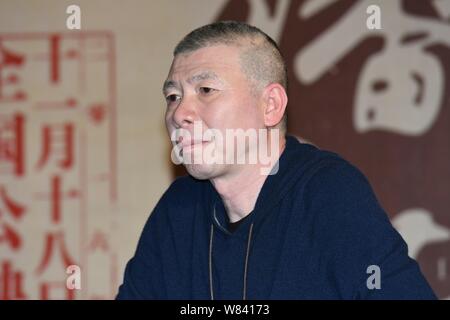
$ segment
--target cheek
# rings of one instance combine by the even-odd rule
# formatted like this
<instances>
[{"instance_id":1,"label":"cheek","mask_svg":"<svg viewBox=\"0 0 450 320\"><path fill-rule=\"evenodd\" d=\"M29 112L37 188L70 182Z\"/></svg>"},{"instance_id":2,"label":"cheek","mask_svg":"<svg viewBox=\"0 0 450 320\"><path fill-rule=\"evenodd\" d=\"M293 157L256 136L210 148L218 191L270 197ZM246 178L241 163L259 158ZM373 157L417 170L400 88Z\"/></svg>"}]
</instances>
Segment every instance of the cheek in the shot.
<instances>
[{"instance_id":1,"label":"cheek","mask_svg":"<svg viewBox=\"0 0 450 320\"><path fill-rule=\"evenodd\" d=\"M167 128L169 127L170 117L169 113L166 111L165 116L165 124Z\"/></svg>"},{"instance_id":2,"label":"cheek","mask_svg":"<svg viewBox=\"0 0 450 320\"><path fill-rule=\"evenodd\" d=\"M245 97L241 99L241 100L237 102L235 110L235 114L236 122L240 124L240 127L244 129L255 128L259 128L260 126L261 115L255 102L254 98Z\"/></svg>"},{"instance_id":3,"label":"cheek","mask_svg":"<svg viewBox=\"0 0 450 320\"><path fill-rule=\"evenodd\" d=\"M172 112L168 110L166 110L165 117L165 124L166 128L169 133L173 131L175 128L172 121Z\"/></svg>"},{"instance_id":4,"label":"cheek","mask_svg":"<svg viewBox=\"0 0 450 320\"><path fill-rule=\"evenodd\" d=\"M259 124L261 116L258 112L254 97L250 97L246 95L238 95L233 97L229 96L225 98L203 107L200 117L201 117L204 123L207 128L216 129L239 128L246 129L259 127Z\"/></svg>"}]
</instances>

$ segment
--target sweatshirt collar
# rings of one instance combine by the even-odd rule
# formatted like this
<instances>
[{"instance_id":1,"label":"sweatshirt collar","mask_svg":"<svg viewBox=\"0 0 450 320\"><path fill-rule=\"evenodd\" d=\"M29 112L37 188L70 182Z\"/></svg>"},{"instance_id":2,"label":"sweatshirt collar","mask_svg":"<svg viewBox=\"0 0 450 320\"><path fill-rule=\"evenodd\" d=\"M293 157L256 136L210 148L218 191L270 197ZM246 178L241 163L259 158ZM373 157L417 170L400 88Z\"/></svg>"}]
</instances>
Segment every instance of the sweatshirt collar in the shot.
<instances>
[{"instance_id":1,"label":"sweatshirt collar","mask_svg":"<svg viewBox=\"0 0 450 320\"><path fill-rule=\"evenodd\" d=\"M230 236L233 235L246 237L246 233L242 231L248 228L246 226L259 219L263 212L270 210L284 195L285 192L281 192L293 177L291 169L295 166L298 161L300 145L303 145L294 137L290 136L286 136L286 145L278 161L278 170L276 174L268 175L264 182L256 201L254 208L247 218L234 233L230 233L227 228L229 220L223 202L218 193L209 181L209 187L212 191L212 197L210 202L210 211L213 224L222 232Z\"/></svg>"}]
</instances>

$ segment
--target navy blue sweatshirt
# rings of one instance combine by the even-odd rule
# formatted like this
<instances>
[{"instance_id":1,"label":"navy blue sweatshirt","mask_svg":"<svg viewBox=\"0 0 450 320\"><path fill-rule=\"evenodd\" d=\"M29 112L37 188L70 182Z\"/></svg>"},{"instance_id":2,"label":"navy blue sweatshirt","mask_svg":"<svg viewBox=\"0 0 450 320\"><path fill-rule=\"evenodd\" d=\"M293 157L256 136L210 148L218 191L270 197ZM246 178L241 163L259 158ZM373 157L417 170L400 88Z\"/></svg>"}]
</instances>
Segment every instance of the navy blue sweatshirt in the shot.
<instances>
[{"instance_id":1,"label":"navy blue sweatshirt","mask_svg":"<svg viewBox=\"0 0 450 320\"><path fill-rule=\"evenodd\" d=\"M287 137L286 147L279 160L279 173L267 177L259 194L254 209L232 234L227 230L228 218L220 196L208 180L201 181L190 177L177 178L163 195L145 225L134 256L127 264L123 283L119 289L117 299L434 299L435 295L422 275L417 263L407 255L407 245L393 227L376 198L367 180L361 172L337 154L321 150L311 145L298 142L294 137Z\"/></svg>"}]
</instances>

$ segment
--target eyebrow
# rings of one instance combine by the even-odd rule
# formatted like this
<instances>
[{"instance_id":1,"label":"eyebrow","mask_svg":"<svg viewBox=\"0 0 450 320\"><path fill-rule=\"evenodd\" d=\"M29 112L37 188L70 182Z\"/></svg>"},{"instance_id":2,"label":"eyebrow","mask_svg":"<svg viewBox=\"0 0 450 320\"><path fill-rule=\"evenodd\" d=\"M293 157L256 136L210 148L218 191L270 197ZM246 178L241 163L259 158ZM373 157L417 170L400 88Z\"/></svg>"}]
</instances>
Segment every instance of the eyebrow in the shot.
<instances>
[{"instance_id":1,"label":"eyebrow","mask_svg":"<svg viewBox=\"0 0 450 320\"><path fill-rule=\"evenodd\" d=\"M194 75L186 81L190 84L197 82L199 82L205 80L214 80L218 81L222 83L220 79L217 74L211 71L205 71ZM162 90L164 94L165 93L170 89L174 88L175 89L179 89L179 85L178 82L171 80L168 79L164 82Z\"/></svg>"},{"instance_id":2,"label":"eyebrow","mask_svg":"<svg viewBox=\"0 0 450 320\"><path fill-rule=\"evenodd\" d=\"M176 82L172 80L165 80L164 84L163 85L162 91L164 95L170 90L168 89L173 89L171 88L177 89L178 87L177 82Z\"/></svg>"}]
</instances>

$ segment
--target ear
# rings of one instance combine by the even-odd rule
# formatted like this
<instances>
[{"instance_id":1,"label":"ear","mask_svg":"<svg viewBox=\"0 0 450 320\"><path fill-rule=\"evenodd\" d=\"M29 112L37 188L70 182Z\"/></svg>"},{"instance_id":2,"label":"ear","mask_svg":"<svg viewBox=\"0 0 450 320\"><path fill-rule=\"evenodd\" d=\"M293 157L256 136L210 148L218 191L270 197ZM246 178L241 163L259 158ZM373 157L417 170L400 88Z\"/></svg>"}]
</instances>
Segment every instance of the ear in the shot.
<instances>
[{"instance_id":1,"label":"ear","mask_svg":"<svg viewBox=\"0 0 450 320\"><path fill-rule=\"evenodd\" d=\"M272 127L277 125L282 119L288 102L288 98L286 92L284 88L281 84L277 83L272 83L264 88L262 97L264 105L264 123L266 127Z\"/></svg>"}]
</instances>

